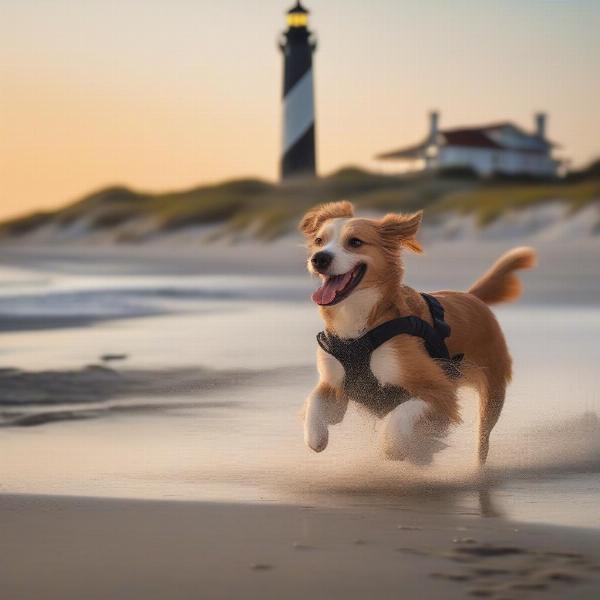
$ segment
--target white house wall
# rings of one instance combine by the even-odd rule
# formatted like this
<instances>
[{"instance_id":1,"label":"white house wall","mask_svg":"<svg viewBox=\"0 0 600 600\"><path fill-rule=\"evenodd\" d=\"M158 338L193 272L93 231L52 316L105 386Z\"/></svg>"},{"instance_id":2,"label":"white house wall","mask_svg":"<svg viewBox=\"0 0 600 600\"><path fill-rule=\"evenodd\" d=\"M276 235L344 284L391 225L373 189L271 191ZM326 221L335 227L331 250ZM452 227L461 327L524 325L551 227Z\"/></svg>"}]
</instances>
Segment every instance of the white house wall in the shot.
<instances>
[{"instance_id":1,"label":"white house wall","mask_svg":"<svg viewBox=\"0 0 600 600\"><path fill-rule=\"evenodd\" d=\"M437 158L433 167L444 168L470 167L481 176L490 176L496 173L510 175L519 175L523 174L544 177L551 177L557 175L557 163L547 154L511 150L461 147L457 146L445 146L440 149Z\"/></svg>"},{"instance_id":2,"label":"white house wall","mask_svg":"<svg viewBox=\"0 0 600 600\"><path fill-rule=\"evenodd\" d=\"M494 151L489 149L481 148L474 148L455 146L447 146L440 148L437 159L437 168L444 168L469 167L474 170L481 176L490 176L494 171Z\"/></svg>"}]
</instances>

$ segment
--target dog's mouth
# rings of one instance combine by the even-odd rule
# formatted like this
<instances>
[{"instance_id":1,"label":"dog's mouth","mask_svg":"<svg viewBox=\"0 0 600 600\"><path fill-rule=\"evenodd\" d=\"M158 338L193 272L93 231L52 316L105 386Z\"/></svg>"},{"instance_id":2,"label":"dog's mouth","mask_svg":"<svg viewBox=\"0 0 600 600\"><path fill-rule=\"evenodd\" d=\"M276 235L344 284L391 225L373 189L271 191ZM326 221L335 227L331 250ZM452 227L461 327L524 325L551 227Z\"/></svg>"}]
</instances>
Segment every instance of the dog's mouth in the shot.
<instances>
[{"instance_id":1,"label":"dog's mouth","mask_svg":"<svg viewBox=\"0 0 600 600\"><path fill-rule=\"evenodd\" d=\"M336 304L348 297L359 284L363 278L366 271L367 267L364 263L360 263L351 270L344 274L326 277L322 286L313 293L312 300L317 304L321 306L331 306Z\"/></svg>"}]
</instances>

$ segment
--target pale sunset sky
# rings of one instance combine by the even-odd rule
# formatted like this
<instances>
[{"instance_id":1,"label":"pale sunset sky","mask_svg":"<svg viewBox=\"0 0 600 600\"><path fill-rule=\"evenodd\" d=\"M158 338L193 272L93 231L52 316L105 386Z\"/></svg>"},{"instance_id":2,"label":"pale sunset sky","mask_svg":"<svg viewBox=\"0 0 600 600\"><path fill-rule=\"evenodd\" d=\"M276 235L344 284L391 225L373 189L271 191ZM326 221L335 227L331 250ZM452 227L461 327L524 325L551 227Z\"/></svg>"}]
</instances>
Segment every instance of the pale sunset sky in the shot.
<instances>
[{"instance_id":1,"label":"pale sunset sky","mask_svg":"<svg viewBox=\"0 0 600 600\"><path fill-rule=\"evenodd\" d=\"M0 0L0 218L62 205L102 186L118 183L149 191L183 188L236 176L276 178L279 152L282 60L276 46L290 0ZM535 111L549 112L549 137L561 144L560 154L580 166L600 153L600 0L305 0L320 44L315 62L318 159L321 174L349 164L371 166L373 154L420 140L427 130L426 114L432 107L441 110L441 126L475 125L498 120L511 120L530 129Z\"/></svg>"}]
</instances>

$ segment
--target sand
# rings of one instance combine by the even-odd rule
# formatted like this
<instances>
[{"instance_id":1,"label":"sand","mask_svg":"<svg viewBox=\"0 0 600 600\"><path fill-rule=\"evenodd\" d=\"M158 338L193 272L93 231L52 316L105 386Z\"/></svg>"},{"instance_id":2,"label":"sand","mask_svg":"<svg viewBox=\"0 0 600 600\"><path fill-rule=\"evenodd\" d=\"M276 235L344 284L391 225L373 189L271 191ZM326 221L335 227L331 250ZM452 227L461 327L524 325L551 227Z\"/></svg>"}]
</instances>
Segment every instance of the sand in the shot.
<instances>
[{"instance_id":1,"label":"sand","mask_svg":"<svg viewBox=\"0 0 600 600\"><path fill-rule=\"evenodd\" d=\"M51 274L110 276L178 276L185 280L196 276L211 277L211 283L217 285L236 276L246 276L250 285L285 281L287 298L294 298L305 302L310 290L315 288L305 270L305 250L299 237L287 237L275 243L245 242L237 244L203 244L198 241L179 246L167 237L160 244L117 246L76 244L48 246L0 244L0 267L36 269L41 277ZM584 305L597 305L600 292L599 268L600 256L600 237L574 237L559 241L526 237L507 237L483 241L468 239L460 240L424 240L425 255L421 256L406 253L407 282L419 290L465 289L505 251L519 245L534 245L539 255L539 266L526 275L525 293L520 303Z\"/></svg>"},{"instance_id":2,"label":"sand","mask_svg":"<svg viewBox=\"0 0 600 600\"><path fill-rule=\"evenodd\" d=\"M487 597L497 599L538 597L549 598L596 598L600 583L600 533L574 529L521 525L496 519L460 518L416 512L366 509L326 509L315 506L279 506L111 500L37 496L5 496L0 498L2 539L0 569L0 594L7 599L85 600L225 598L284 598L288 599L443 598Z\"/></svg>"},{"instance_id":3,"label":"sand","mask_svg":"<svg viewBox=\"0 0 600 600\"><path fill-rule=\"evenodd\" d=\"M312 283L302 272L302 249L294 242L246 247L3 248L0 257L0 426L0 598L12 599L297 598L597 598L600 588L600 430L597 367L599 361L598 244L541 244L541 268L526 275L526 294L521 304L497 310L515 358L516 372L505 410L494 434L488 472L483 482L474 465L474 403L464 398L464 426L456 430L430 469L384 462L378 452L378 426L352 409L343 423L332 429L330 447L320 456L305 449L298 412L314 381L314 335L321 324L307 298ZM463 243L434 244L425 256L409 259L408 280L421 290L466 286L511 242Z\"/></svg>"}]
</instances>

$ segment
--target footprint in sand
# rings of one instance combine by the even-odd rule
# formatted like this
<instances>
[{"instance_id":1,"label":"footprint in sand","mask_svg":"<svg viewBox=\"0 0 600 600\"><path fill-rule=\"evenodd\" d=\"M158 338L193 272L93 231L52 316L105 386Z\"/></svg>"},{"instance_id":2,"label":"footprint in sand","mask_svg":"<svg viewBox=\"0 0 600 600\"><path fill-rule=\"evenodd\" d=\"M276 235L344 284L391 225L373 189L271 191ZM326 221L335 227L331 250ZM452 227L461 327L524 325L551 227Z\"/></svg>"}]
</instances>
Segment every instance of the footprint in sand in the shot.
<instances>
[{"instance_id":1,"label":"footprint in sand","mask_svg":"<svg viewBox=\"0 0 600 600\"><path fill-rule=\"evenodd\" d=\"M567 594L567 586L573 586L585 581L598 566L589 562L586 557L578 553L541 551L508 545L478 544L474 540L462 538L453 540L455 547L441 556L463 565L456 571L442 572L438 571L430 573L431 577L458 583L469 583L475 585L464 591L473 597L490 598L496 600L509 600L523 593L550 590L562 586Z\"/></svg>"}]
</instances>

